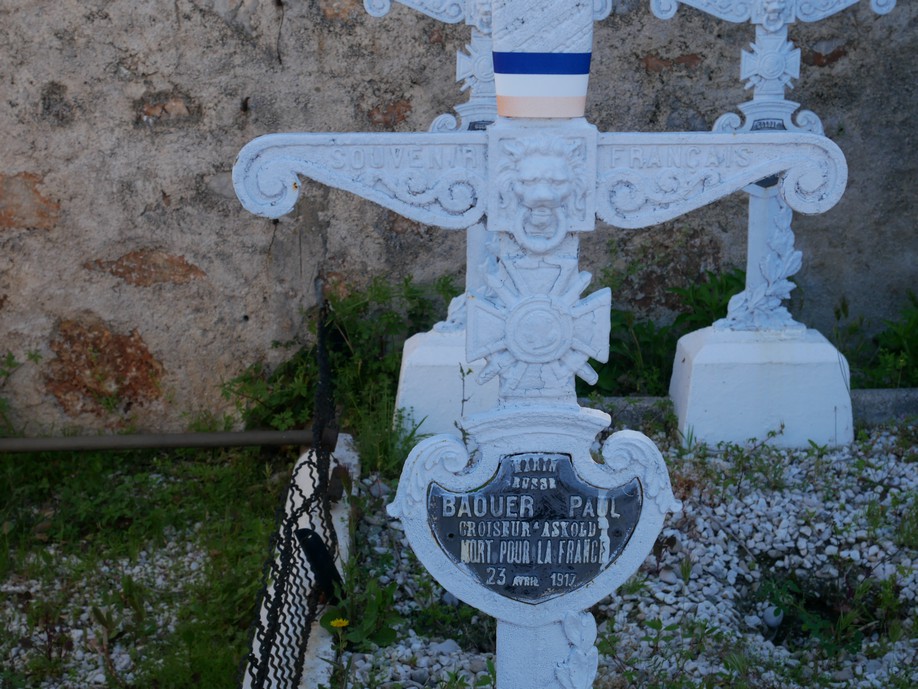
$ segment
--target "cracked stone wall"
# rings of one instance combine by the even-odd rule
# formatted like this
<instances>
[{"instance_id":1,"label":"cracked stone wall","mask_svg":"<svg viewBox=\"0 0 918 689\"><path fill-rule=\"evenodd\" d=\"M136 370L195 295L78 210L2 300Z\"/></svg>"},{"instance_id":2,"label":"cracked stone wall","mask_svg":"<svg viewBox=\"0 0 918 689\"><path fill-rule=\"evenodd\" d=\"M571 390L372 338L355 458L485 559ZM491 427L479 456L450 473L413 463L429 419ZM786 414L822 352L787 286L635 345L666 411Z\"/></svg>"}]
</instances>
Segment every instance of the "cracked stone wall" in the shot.
<instances>
[{"instance_id":1,"label":"cracked stone wall","mask_svg":"<svg viewBox=\"0 0 918 689\"><path fill-rule=\"evenodd\" d=\"M275 223L244 213L233 195L229 172L238 149L257 135L280 131L423 131L436 116L467 98L454 83L455 54L468 40L468 27L443 25L397 4L385 19L370 18L359 0L0 0L0 354L39 354L12 375L0 393L10 400L16 424L31 434L73 427L180 430L199 413L225 410L219 384L259 359L274 363L286 355L271 344L302 337L303 311L314 303L316 277L359 284L378 274L427 281L446 273L462 276L464 235L418 225L352 196L307 182L296 213ZM916 283L915 115L918 54L918 6L904 1L889 16L874 16L864 2L816 25L792 25L790 35L803 51L804 70L791 97L817 113L850 162L850 188L839 206L822 216L798 219L794 227L805 259L793 310L809 325L830 332L834 307L842 298L877 325L895 315ZM753 27L726 24L684 6L670 22L653 18L645 1L619 0L612 16L597 27L587 117L602 130L664 131L710 129L716 118L750 96L739 82L739 52L753 40ZM676 305L667 288L692 283L703 273L745 263L745 198L738 196L651 230L615 231L601 225L583 246L586 267L617 284L615 304L665 319Z\"/></svg>"}]
</instances>

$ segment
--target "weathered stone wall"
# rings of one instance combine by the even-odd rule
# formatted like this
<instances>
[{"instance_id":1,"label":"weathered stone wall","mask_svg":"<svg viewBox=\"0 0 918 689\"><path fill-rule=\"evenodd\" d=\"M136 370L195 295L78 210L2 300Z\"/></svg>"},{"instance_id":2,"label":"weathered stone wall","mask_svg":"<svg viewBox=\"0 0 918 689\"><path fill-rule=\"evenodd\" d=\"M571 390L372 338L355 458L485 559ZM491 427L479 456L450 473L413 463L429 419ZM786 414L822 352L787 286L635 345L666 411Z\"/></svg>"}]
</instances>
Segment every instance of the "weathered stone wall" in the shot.
<instances>
[{"instance_id":1,"label":"weathered stone wall","mask_svg":"<svg viewBox=\"0 0 918 689\"><path fill-rule=\"evenodd\" d=\"M16 420L30 434L76 426L179 430L198 412L222 410L219 384L256 360L284 357L271 343L302 337L303 310L314 303L315 278L360 283L375 275L412 276L421 281L464 270L464 236L418 225L356 198L308 182L296 214L275 223L244 213L231 190L230 169L238 149L257 135L279 131L422 131L434 117L466 98L454 83L455 53L468 40L468 27L443 25L396 4L386 19L369 18L357 0L0 0L0 353L41 354L14 374L1 394L11 399ZM796 311L805 322L826 332L833 326L832 308L844 295L854 312L878 321L895 314L916 282L915 124L918 6L904 1L888 16L872 15L865 2L819 24L791 26L791 36L803 50L803 74L791 96L818 114L849 160L850 184L844 200L831 212L794 223L804 260ZM645 1L619 0L614 15L597 27L587 117L602 130L666 131L710 128L717 117L748 97L739 80L739 52L753 40L753 27L729 25L685 7L667 23L652 17ZM586 264L597 274L607 267L621 279L616 302L663 318L674 304L666 288L695 281L704 269L721 270L745 261L745 197L739 196L649 231L614 231L602 226L585 243Z\"/></svg>"}]
</instances>

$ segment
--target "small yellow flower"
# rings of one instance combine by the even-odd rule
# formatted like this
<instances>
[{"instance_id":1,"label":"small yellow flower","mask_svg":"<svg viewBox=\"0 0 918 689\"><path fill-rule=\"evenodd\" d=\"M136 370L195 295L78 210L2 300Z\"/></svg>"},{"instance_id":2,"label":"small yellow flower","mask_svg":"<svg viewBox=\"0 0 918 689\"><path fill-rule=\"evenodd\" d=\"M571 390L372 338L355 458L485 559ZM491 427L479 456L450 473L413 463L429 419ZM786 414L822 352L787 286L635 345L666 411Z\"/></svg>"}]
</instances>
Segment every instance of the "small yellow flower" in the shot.
<instances>
[{"instance_id":1,"label":"small yellow flower","mask_svg":"<svg viewBox=\"0 0 918 689\"><path fill-rule=\"evenodd\" d=\"M349 625L349 620L341 618L337 618L330 621L330 626L337 628L341 628L345 627Z\"/></svg>"}]
</instances>

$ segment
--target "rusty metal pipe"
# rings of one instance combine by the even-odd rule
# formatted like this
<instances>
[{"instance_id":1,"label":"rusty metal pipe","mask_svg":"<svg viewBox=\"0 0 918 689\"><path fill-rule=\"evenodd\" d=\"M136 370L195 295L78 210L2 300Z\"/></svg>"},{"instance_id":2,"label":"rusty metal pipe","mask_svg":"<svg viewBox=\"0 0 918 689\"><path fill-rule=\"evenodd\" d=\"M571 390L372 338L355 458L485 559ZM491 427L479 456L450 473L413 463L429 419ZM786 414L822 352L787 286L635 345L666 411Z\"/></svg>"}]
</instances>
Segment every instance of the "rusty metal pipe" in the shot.
<instances>
[{"instance_id":1,"label":"rusty metal pipe","mask_svg":"<svg viewBox=\"0 0 918 689\"><path fill-rule=\"evenodd\" d=\"M312 431L293 430L289 431L246 431L234 432L129 434L123 435L0 438L0 453L21 453L108 450L201 448L296 445L313 448L313 435ZM334 450L337 433L335 437L322 438Z\"/></svg>"}]
</instances>

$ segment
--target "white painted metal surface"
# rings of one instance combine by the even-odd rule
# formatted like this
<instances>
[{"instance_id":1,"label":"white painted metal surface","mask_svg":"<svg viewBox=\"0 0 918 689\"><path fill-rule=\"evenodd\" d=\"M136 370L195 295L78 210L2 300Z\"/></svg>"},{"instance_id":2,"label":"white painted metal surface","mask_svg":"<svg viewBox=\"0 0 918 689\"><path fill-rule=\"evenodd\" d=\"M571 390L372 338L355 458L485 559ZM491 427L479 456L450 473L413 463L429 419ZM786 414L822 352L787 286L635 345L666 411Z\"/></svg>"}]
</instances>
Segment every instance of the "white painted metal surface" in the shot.
<instances>
[{"instance_id":1,"label":"white painted metal surface","mask_svg":"<svg viewBox=\"0 0 918 689\"><path fill-rule=\"evenodd\" d=\"M360 195L415 220L452 229L464 229L484 220L489 240L482 285L466 294L466 358L485 360L478 381L498 380L497 408L461 418L462 439L444 433L422 441L409 455L390 513L402 519L409 542L424 565L451 593L499 619L497 668L499 689L587 689L596 673L595 624L586 610L630 577L649 554L667 513L678 509L662 455L648 438L632 431L616 433L602 445L602 463L590 455L596 435L610 424L607 414L577 406L573 378L596 379L587 359L607 360L611 295L607 288L584 297L591 275L578 270L579 233L594 230L596 214L616 227L642 227L677 217L773 174L781 177L777 192L788 206L804 212L822 212L838 201L845 187L846 167L840 150L821 136L797 133L776 134L766 142L755 134L602 134L580 117L545 119L545 102L514 103L513 119L501 117L485 132L438 134L289 134L264 136L244 147L234 169L234 184L245 207L258 214L276 218L294 207L301 175ZM608 10L608 3L577 0L549 4L528 0L494 0L491 19L495 50L510 56L508 72L526 72L528 59L553 70L553 52L569 51L575 63L589 53L593 16ZM426 1L407 4L450 21L462 19L463 4ZM389 3L368 2L383 13ZM583 537L564 537L567 529Z\"/></svg>"},{"instance_id":2,"label":"white painted metal surface","mask_svg":"<svg viewBox=\"0 0 918 689\"><path fill-rule=\"evenodd\" d=\"M812 442L831 447L847 445L853 441L853 426L849 387L850 376L847 361L819 332L810 329L759 331L721 330L709 327L686 335L679 340L670 391L680 431L688 444L703 443L714 449L720 443L744 444L751 439L765 441L770 433L778 433L767 443L783 448L809 448Z\"/></svg>"}]
</instances>

